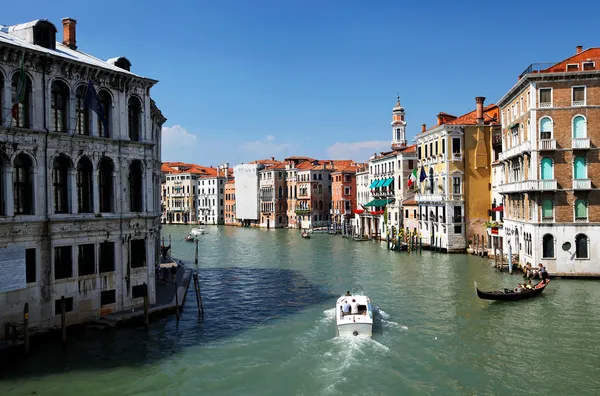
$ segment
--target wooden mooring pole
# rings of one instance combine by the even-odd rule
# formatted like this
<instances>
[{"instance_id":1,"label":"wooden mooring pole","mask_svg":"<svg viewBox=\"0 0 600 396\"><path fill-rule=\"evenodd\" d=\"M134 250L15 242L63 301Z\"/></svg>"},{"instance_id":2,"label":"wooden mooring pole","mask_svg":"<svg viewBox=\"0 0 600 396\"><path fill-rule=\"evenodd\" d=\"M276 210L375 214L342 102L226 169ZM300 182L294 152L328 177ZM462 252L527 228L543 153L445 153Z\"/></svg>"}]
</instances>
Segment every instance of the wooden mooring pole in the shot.
<instances>
[{"instance_id":1,"label":"wooden mooring pole","mask_svg":"<svg viewBox=\"0 0 600 396\"><path fill-rule=\"evenodd\" d=\"M497 268L498 264L498 260L497 243L497 238L493 238L494 256L494 267Z\"/></svg>"},{"instance_id":2,"label":"wooden mooring pole","mask_svg":"<svg viewBox=\"0 0 600 396\"><path fill-rule=\"evenodd\" d=\"M148 330L149 322L148 303L148 288L146 283L144 283L144 325L146 330Z\"/></svg>"},{"instance_id":3,"label":"wooden mooring pole","mask_svg":"<svg viewBox=\"0 0 600 396\"><path fill-rule=\"evenodd\" d=\"M198 264L198 242L199 242L197 238L195 241L195 264Z\"/></svg>"},{"instance_id":4,"label":"wooden mooring pole","mask_svg":"<svg viewBox=\"0 0 600 396\"><path fill-rule=\"evenodd\" d=\"M180 315L179 312L179 306L178 289L178 285L176 280L175 283L175 291L176 309L176 318L178 322L179 320Z\"/></svg>"},{"instance_id":5,"label":"wooden mooring pole","mask_svg":"<svg viewBox=\"0 0 600 396\"><path fill-rule=\"evenodd\" d=\"M29 329L28 325L29 319L29 304L25 302L24 309L23 322L24 336L24 340L25 354L29 354Z\"/></svg>"},{"instance_id":6,"label":"wooden mooring pole","mask_svg":"<svg viewBox=\"0 0 600 396\"><path fill-rule=\"evenodd\" d=\"M197 272L193 274L195 293L196 291L196 297L198 309L198 313L199 315L203 315L203 307L199 282L198 276Z\"/></svg>"},{"instance_id":7,"label":"wooden mooring pole","mask_svg":"<svg viewBox=\"0 0 600 396\"><path fill-rule=\"evenodd\" d=\"M61 295L61 321L62 337L62 341L63 345L66 345L67 336L66 327L66 304L65 297Z\"/></svg>"}]
</instances>

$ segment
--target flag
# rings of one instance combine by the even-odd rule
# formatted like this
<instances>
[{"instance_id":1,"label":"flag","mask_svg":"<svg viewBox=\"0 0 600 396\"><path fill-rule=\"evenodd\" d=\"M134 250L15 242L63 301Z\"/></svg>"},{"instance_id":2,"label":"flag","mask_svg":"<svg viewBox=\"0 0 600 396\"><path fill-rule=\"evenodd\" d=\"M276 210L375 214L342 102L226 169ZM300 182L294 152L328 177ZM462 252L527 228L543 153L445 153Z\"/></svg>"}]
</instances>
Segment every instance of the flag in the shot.
<instances>
[{"instance_id":1,"label":"flag","mask_svg":"<svg viewBox=\"0 0 600 396\"><path fill-rule=\"evenodd\" d=\"M408 187L411 188L414 186L417 180L417 169L415 168L411 174L408 180Z\"/></svg>"},{"instance_id":2,"label":"flag","mask_svg":"<svg viewBox=\"0 0 600 396\"><path fill-rule=\"evenodd\" d=\"M88 84L84 100L84 106L90 109L95 112L102 122L105 130L105 135L108 136L108 123L104 111L100 102L96 91L93 85L91 80L88 80Z\"/></svg>"},{"instance_id":3,"label":"flag","mask_svg":"<svg viewBox=\"0 0 600 396\"><path fill-rule=\"evenodd\" d=\"M423 165L422 164L419 180L422 183L425 179L426 181L427 176Z\"/></svg>"},{"instance_id":4,"label":"flag","mask_svg":"<svg viewBox=\"0 0 600 396\"><path fill-rule=\"evenodd\" d=\"M21 59L20 66L19 76L18 78L16 94L13 102L12 111L12 115L13 119L17 119L18 115L18 105L23 102L25 98L26 88L26 77L24 67L24 54Z\"/></svg>"}]
</instances>

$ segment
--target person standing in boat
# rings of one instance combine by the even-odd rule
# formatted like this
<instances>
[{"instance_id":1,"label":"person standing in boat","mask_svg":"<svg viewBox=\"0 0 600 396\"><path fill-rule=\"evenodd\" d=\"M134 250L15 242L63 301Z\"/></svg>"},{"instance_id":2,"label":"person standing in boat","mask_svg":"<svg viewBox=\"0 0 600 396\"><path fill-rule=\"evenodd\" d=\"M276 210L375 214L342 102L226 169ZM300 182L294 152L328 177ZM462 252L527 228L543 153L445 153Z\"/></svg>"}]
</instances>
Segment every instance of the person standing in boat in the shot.
<instances>
[{"instance_id":1,"label":"person standing in boat","mask_svg":"<svg viewBox=\"0 0 600 396\"><path fill-rule=\"evenodd\" d=\"M351 308L351 314L356 315L354 314L358 314L358 304L357 304L355 299L352 299L352 303L350 304Z\"/></svg>"},{"instance_id":2,"label":"person standing in boat","mask_svg":"<svg viewBox=\"0 0 600 396\"><path fill-rule=\"evenodd\" d=\"M351 296L351 295L350 291L347 291L346 294L346 296Z\"/></svg>"},{"instance_id":3,"label":"person standing in boat","mask_svg":"<svg viewBox=\"0 0 600 396\"><path fill-rule=\"evenodd\" d=\"M347 300L345 300L343 305L342 308L343 315L349 315L350 313L351 307Z\"/></svg>"},{"instance_id":4,"label":"person standing in boat","mask_svg":"<svg viewBox=\"0 0 600 396\"><path fill-rule=\"evenodd\" d=\"M546 269L541 262L538 266L539 267L538 272L539 275L542 280L545 281L549 278L549 276Z\"/></svg>"}]
</instances>

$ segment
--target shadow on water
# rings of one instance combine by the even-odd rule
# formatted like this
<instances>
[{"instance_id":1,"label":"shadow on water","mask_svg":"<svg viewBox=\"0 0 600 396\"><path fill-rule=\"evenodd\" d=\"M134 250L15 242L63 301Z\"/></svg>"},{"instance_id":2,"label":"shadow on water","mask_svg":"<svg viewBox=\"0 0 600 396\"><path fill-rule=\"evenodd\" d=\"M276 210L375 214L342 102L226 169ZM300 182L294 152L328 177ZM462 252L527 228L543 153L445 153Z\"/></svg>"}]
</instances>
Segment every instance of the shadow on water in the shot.
<instances>
[{"instance_id":1,"label":"shadow on water","mask_svg":"<svg viewBox=\"0 0 600 396\"><path fill-rule=\"evenodd\" d=\"M203 269L199 271L205 316L199 318L193 285L189 288L183 312L178 323L173 315L151 325L148 332L141 328L125 328L114 330L89 330L69 337L68 344L63 350L59 339L32 344L30 357L8 361L0 359L0 378L14 378L22 376L39 376L76 370L99 370L150 364L154 361L167 358L189 347L202 346L238 335L244 331L259 327L295 314L306 308L322 303L334 297L309 281L299 272L288 269L266 269L228 267Z\"/></svg>"}]
</instances>

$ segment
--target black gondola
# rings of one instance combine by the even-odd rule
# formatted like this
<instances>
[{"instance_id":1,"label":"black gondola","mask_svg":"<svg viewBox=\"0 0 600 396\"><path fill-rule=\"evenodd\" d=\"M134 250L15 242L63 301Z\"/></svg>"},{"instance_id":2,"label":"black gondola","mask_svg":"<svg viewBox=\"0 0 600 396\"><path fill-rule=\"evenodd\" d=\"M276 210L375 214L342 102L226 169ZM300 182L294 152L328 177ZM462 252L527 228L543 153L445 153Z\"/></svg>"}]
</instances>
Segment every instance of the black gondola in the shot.
<instances>
[{"instance_id":1,"label":"black gondola","mask_svg":"<svg viewBox=\"0 0 600 396\"><path fill-rule=\"evenodd\" d=\"M479 290L477 286L477 282L474 282L477 295L480 299L488 300L505 301L513 301L520 300L540 295L548 284L550 280L548 278L546 281L542 281L537 284L531 289L526 289L520 292L516 292L513 290L508 289L493 291L488 292Z\"/></svg>"}]
</instances>

